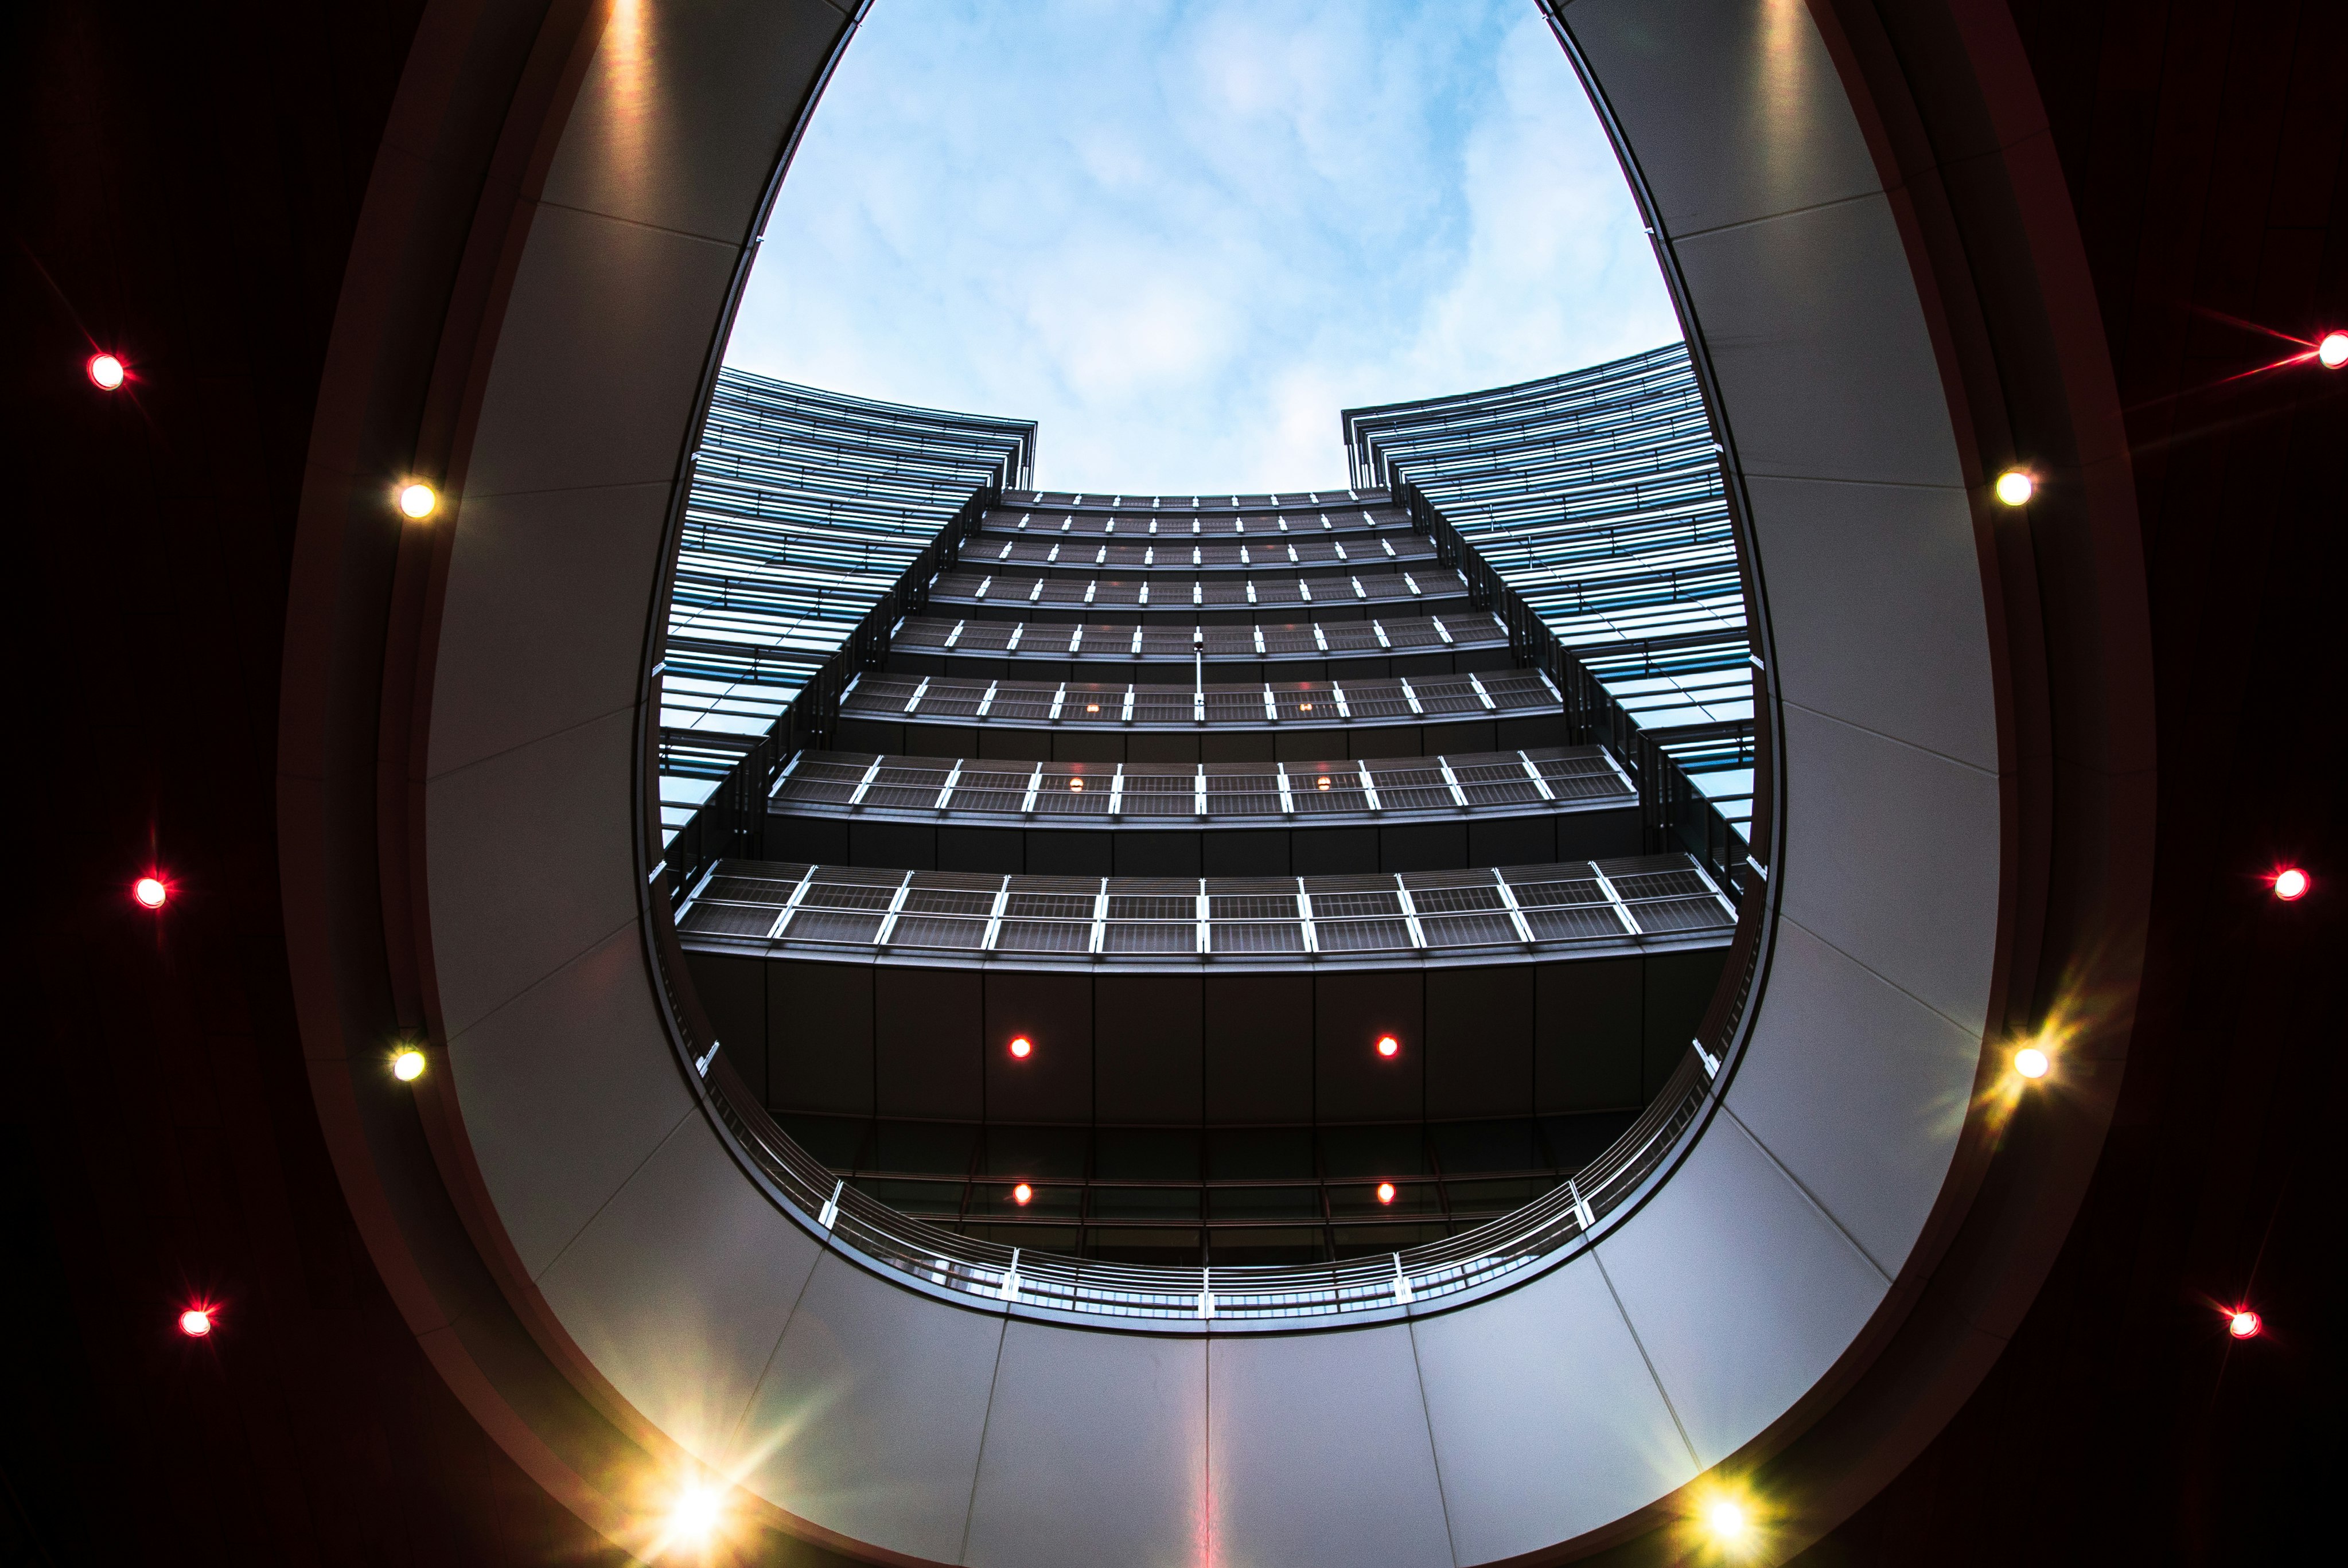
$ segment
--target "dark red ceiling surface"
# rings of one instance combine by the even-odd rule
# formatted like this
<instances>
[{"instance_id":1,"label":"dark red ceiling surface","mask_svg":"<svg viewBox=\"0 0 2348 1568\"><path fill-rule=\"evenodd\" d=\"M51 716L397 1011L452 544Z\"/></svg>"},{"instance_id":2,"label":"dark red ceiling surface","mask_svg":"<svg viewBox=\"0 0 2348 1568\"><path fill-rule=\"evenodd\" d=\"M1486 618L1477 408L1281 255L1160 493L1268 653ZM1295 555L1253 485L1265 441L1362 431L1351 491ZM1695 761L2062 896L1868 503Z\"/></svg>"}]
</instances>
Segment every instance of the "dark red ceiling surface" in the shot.
<instances>
[{"instance_id":1,"label":"dark red ceiling surface","mask_svg":"<svg viewBox=\"0 0 2348 1568\"><path fill-rule=\"evenodd\" d=\"M2118 1112L2084 1209L2044 1291L1987 1379L1938 1440L1875 1501L1798 1560L1806 1565L2276 1562L2296 1555L2341 1474L2343 1333L2340 1197L2347 1168L2339 1009L2348 897L2342 729L2343 520L2348 520L2348 372L2277 364L2333 326L2348 327L2348 6L2034 4L2014 6L2078 215L2128 425L2150 593L2159 739L2157 858L2145 985ZM2275 903L2260 875L2289 862L2313 869L2317 891L2293 907ZM2252 1303L2269 1332L2245 1344L2227 1337L2219 1307Z\"/></svg>"},{"instance_id":2,"label":"dark red ceiling surface","mask_svg":"<svg viewBox=\"0 0 2348 1568\"><path fill-rule=\"evenodd\" d=\"M291 1008L275 854L276 705L293 524L316 390L353 228L419 10L412 5L249 0L215 8L22 5L0 18L1 207L10 229L0 311L12 562L2 598L16 739L5 1086L0 1119L0 1563L495 1563L617 1560L485 1437L427 1364L369 1263L321 1139ZM2341 733L2348 383L2308 365L2243 374L2291 351L2258 327L2306 338L2348 317L2348 6L2092 5L2039 2L2019 16L2084 231L2135 449L2157 663L2160 820L2149 969L2119 1113L2078 1225L2011 1348L1947 1430L1881 1496L1804 1557L1815 1564L2277 1561L2341 1473L2343 1085L2336 1000L2348 893ZM2287 859L2313 868L2317 891L2288 909L2267 898L2259 874ZM130 362L127 391L100 395L79 368L95 344ZM178 886L160 917L137 909L127 887L154 864ZM2267 1317L2264 1337L2229 1341L2216 1308L2245 1299ZM198 1296L220 1304L218 1332L190 1342L172 1319Z\"/></svg>"}]
</instances>

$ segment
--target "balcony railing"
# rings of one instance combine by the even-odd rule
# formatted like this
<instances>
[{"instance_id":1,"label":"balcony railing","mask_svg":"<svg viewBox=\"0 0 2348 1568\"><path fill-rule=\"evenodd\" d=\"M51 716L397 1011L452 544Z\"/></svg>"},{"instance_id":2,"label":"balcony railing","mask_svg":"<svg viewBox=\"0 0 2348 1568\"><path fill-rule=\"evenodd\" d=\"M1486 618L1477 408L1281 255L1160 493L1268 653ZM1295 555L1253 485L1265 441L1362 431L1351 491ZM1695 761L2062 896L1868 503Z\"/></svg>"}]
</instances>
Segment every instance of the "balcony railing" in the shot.
<instances>
[{"instance_id":1,"label":"balcony railing","mask_svg":"<svg viewBox=\"0 0 2348 1568\"><path fill-rule=\"evenodd\" d=\"M1270 1324L1381 1312L1437 1302L1492 1284L1574 1249L1654 1173L1701 1113L1710 1088L1711 1060L1693 1047L1640 1119L1601 1157L1536 1202L1486 1225L1438 1242L1395 1252L1316 1265L1200 1266L1117 1264L1022 1249L965 1235L914 1219L861 1193L778 1132L763 1112L741 1111L756 1098L716 1060L704 1077L714 1109L776 1192L843 1250L940 1291L995 1303L1006 1310L1149 1322L1167 1328L1192 1329L1209 1321Z\"/></svg>"},{"instance_id":2,"label":"balcony railing","mask_svg":"<svg viewBox=\"0 0 2348 1568\"><path fill-rule=\"evenodd\" d=\"M1505 581L1415 484L1405 480L1397 495L1416 528L1434 538L1441 564L1457 572L1475 608L1489 610L1507 626L1512 651L1521 662L1543 671L1562 695L1570 744L1605 743L1622 760L1638 785L1648 850L1684 849L1698 858L1718 884L1740 897L1755 881L1756 868L1747 841L1693 783L1659 738L1646 732L1572 651L1561 642L1525 599ZM1729 733L1750 753L1751 725L1707 726L1704 736L1712 741L1714 729Z\"/></svg>"}]
</instances>

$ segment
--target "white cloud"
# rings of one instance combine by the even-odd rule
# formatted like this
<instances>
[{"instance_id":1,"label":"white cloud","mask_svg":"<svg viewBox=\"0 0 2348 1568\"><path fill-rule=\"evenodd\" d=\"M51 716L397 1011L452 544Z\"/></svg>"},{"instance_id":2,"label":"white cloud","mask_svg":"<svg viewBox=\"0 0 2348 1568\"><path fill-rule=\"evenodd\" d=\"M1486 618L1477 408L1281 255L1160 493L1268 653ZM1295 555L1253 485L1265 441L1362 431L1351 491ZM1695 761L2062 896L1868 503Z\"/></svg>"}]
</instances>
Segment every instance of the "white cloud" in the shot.
<instances>
[{"instance_id":1,"label":"white cloud","mask_svg":"<svg viewBox=\"0 0 2348 1568\"><path fill-rule=\"evenodd\" d=\"M1014 15L994 0L879 0L840 67L788 179L727 354L731 363L798 381L898 401L1039 418L1042 482L1055 487L1128 491L1321 488L1344 476L1339 409L1523 380L1671 341L1678 331L1612 155L1559 47L1524 0L1212 0L1183 5L1122 0L1046 0Z\"/></svg>"}]
</instances>

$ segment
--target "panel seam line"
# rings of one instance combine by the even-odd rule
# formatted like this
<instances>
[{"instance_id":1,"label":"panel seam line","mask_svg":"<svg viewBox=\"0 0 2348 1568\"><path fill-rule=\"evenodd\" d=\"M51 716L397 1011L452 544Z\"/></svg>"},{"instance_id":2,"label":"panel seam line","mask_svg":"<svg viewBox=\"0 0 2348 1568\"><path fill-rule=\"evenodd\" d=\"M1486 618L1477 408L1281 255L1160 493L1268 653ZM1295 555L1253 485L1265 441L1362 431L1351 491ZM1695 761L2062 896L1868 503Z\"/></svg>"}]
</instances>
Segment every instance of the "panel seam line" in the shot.
<instances>
[{"instance_id":1,"label":"panel seam line","mask_svg":"<svg viewBox=\"0 0 2348 1568\"><path fill-rule=\"evenodd\" d=\"M1420 1396L1423 1419L1426 1423L1432 1463L1437 1486L1438 1502L1443 1513L1447 1544L1455 1568L1458 1568L1460 1558L1448 1506L1447 1491L1445 1484L1439 1450L1433 1426L1424 1369L1416 1338L1416 1318L1406 1318L1405 1323L1413 1357L1415 1378Z\"/></svg>"},{"instance_id":2,"label":"panel seam line","mask_svg":"<svg viewBox=\"0 0 2348 1568\"><path fill-rule=\"evenodd\" d=\"M1826 211L1874 199L1888 200L1889 191L1879 187L1874 189L1702 228L1673 233L1667 231L1662 237L1675 246L1684 241L1727 233L1787 219Z\"/></svg>"},{"instance_id":3,"label":"panel seam line","mask_svg":"<svg viewBox=\"0 0 2348 1568\"><path fill-rule=\"evenodd\" d=\"M1719 1106L1771 1163L1804 1198L1882 1278L1888 1288L1893 1282L1892 1276L1824 1204L1814 1192L1778 1158L1774 1152L1724 1099Z\"/></svg>"},{"instance_id":4,"label":"panel seam line","mask_svg":"<svg viewBox=\"0 0 2348 1568\"><path fill-rule=\"evenodd\" d=\"M738 1451L741 1434L772 1371L789 1328L824 1257L831 1253L829 1238L817 1248L814 1259L783 1320L775 1341L736 1421L730 1447Z\"/></svg>"},{"instance_id":5,"label":"panel seam line","mask_svg":"<svg viewBox=\"0 0 2348 1568\"><path fill-rule=\"evenodd\" d=\"M999 1383L1001 1365L1010 1318L1007 1313L1000 1319L996 1356L990 1378L986 1407L983 1416L978 1450L973 1461L973 1469L963 1533L955 1562L967 1563L970 1537L974 1520L976 1497L983 1471L984 1451L991 1429L993 1401Z\"/></svg>"},{"instance_id":6,"label":"panel seam line","mask_svg":"<svg viewBox=\"0 0 2348 1568\"><path fill-rule=\"evenodd\" d=\"M682 238L737 253L747 248L744 241L725 239L562 201L541 198L535 203L537 207L613 222L644 231Z\"/></svg>"},{"instance_id":7,"label":"panel seam line","mask_svg":"<svg viewBox=\"0 0 2348 1568\"><path fill-rule=\"evenodd\" d=\"M573 723L511 743L497 750L450 766L438 773L426 773L422 781L427 788L552 740L566 737L617 716L633 712L639 706L637 698L632 697L618 705L598 712Z\"/></svg>"},{"instance_id":8,"label":"panel seam line","mask_svg":"<svg viewBox=\"0 0 2348 1568\"><path fill-rule=\"evenodd\" d=\"M1945 761L1985 778L2001 779L2006 776L2001 770L1981 764L1812 706L1780 696L1782 705L1861 733L1868 734L1909 750Z\"/></svg>"},{"instance_id":9,"label":"panel seam line","mask_svg":"<svg viewBox=\"0 0 2348 1568\"><path fill-rule=\"evenodd\" d=\"M1684 1424L1611 1277L1599 1249L1593 1248L1591 1253L1621 1318L1637 1350L1687 1452L1692 1463L1700 1471L1704 1467Z\"/></svg>"},{"instance_id":10,"label":"panel seam line","mask_svg":"<svg viewBox=\"0 0 2348 1568\"><path fill-rule=\"evenodd\" d=\"M607 1209L689 1121L699 1107L688 1103L673 1125L636 1163L613 1190L579 1225L558 1251L531 1278L533 1285L542 1286L542 1282Z\"/></svg>"},{"instance_id":11,"label":"panel seam line","mask_svg":"<svg viewBox=\"0 0 2348 1568\"><path fill-rule=\"evenodd\" d=\"M525 987L469 1022L461 1030L445 1038L448 1049L529 998L593 952L637 924L638 917L632 914L612 928L594 938L580 949L565 958Z\"/></svg>"},{"instance_id":12,"label":"panel seam line","mask_svg":"<svg viewBox=\"0 0 2348 1568\"><path fill-rule=\"evenodd\" d=\"M1874 967L1794 916L1780 910L1779 919L1792 925L1827 948L1934 1017L1941 1020L1969 1040L1987 1033L1984 1027L1966 1024L1878 970Z\"/></svg>"}]
</instances>

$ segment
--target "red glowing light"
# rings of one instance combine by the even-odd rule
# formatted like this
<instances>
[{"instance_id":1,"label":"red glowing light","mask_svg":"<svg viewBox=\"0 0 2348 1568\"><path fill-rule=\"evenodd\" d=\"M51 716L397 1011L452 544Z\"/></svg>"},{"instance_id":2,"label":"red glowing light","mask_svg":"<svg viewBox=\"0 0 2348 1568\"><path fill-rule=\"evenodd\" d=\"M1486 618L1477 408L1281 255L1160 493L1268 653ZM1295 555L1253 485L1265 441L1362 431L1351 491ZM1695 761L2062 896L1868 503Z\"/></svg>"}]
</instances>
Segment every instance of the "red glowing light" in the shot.
<instances>
[{"instance_id":1,"label":"red glowing light","mask_svg":"<svg viewBox=\"0 0 2348 1568\"><path fill-rule=\"evenodd\" d=\"M1378 1038L1375 1043L1376 1053L1382 1058L1392 1059L1397 1055L1400 1048L1398 1038L1387 1033Z\"/></svg>"},{"instance_id":2,"label":"red glowing light","mask_svg":"<svg viewBox=\"0 0 2348 1568\"><path fill-rule=\"evenodd\" d=\"M2260 1313L2242 1307L2228 1314L2228 1330L2230 1336L2238 1339L2247 1339L2256 1337L2262 1331L2263 1322Z\"/></svg>"},{"instance_id":3,"label":"red glowing light","mask_svg":"<svg viewBox=\"0 0 2348 1568\"><path fill-rule=\"evenodd\" d=\"M1015 1184L1011 1194L1015 1204L1022 1206L1028 1204L1034 1195L1032 1187L1027 1183L1023 1182Z\"/></svg>"},{"instance_id":4,"label":"red glowing light","mask_svg":"<svg viewBox=\"0 0 2348 1568\"><path fill-rule=\"evenodd\" d=\"M2327 369L2337 369L2348 364L2348 332L2334 331L2324 334L2317 345L2316 355L2321 364Z\"/></svg>"},{"instance_id":5,"label":"red glowing light","mask_svg":"<svg viewBox=\"0 0 2348 1568\"><path fill-rule=\"evenodd\" d=\"M92 355L87 362L86 370L91 383L102 390L111 391L118 389L126 381L127 372L122 362L114 354L101 352Z\"/></svg>"},{"instance_id":6,"label":"red glowing light","mask_svg":"<svg viewBox=\"0 0 2348 1568\"><path fill-rule=\"evenodd\" d=\"M1376 1189L1376 1198L1381 1204L1390 1204L1395 1201L1396 1194L1396 1187L1390 1182L1380 1183Z\"/></svg>"},{"instance_id":7,"label":"red glowing light","mask_svg":"<svg viewBox=\"0 0 2348 1568\"><path fill-rule=\"evenodd\" d=\"M2312 886L2311 879L2304 871L2294 866L2279 871L2272 879L2272 886L2275 897L2283 901L2294 901L2304 896Z\"/></svg>"},{"instance_id":8,"label":"red glowing light","mask_svg":"<svg viewBox=\"0 0 2348 1568\"><path fill-rule=\"evenodd\" d=\"M209 1307L196 1307L182 1311L178 1317L178 1327L182 1334L192 1338L200 1338L210 1335L213 1327L211 1311Z\"/></svg>"},{"instance_id":9,"label":"red glowing light","mask_svg":"<svg viewBox=\"0 0 2348 1568\"><path fill-rule=\"evenodd\" d=\"M143 907L149 910L160 910L169 899L170 890L167 885L158 877L150 876L139 878L132 889L134 899Z\"/></svg>"},{"instance_id":10,"label":"red glowing light","mask_svg":"<svg viewBox=\"0 0 2348 1568\"><path fill-rule=\"evenodd\" d=\"M1024 1061L1031 1055L1034 1048L1032 1040L1025 1036L1016 1036L1009 1043L1009 1051L1013 1058Z\"/></svg>"}]
</instances>

